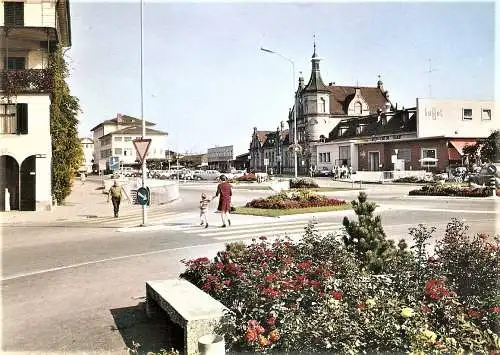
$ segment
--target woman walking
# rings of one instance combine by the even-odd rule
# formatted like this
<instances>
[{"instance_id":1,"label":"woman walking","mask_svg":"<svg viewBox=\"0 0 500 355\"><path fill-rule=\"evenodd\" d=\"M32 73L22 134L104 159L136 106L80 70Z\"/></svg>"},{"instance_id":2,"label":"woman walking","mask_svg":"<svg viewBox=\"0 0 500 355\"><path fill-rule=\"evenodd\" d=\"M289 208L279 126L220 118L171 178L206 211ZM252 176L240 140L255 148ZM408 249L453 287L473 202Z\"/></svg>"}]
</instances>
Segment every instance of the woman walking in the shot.
<instances>
[{"instance_id":1,"label":"woman walking","mask_svg":"<svg viewBox=\"0 0 500 355\"><path fill-rule=\"evenodd\" d=\"M218 212L220 210L222 221L222 227L231 226L231 222L229 218L229 214L231 206L231 202L232 190L230 183L227 181L227 177L225 175L221 175L220 179L221 183L218 184L216 195L212 199L219 196ZM227 220L227 225L226 223Z\"/></svg>"}]
</instances>

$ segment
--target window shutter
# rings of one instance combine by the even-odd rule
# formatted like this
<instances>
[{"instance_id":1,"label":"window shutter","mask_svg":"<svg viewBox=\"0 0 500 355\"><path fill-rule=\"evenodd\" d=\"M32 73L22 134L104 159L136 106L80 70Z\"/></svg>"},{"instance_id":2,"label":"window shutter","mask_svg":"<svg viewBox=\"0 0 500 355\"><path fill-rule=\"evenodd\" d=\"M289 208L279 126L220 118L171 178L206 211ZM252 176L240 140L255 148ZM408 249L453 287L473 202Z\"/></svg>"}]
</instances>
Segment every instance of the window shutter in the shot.
<instances>
[{"instance_id":1,"label":"window shutter","mask_svg":"<svg viewBox=\"0 0 500 355\"><path fill-rule=\"evenodd\" d=\"M28 104L26 103L19 103L16 105L17 111L17 134L28 134Z\"/></svg>"},{"instance_id":2,"label":"window shutter","mask_svg":"<svg viewBox=\"0 0 500 355\"><path fill-rule=\"evenodd\" d=\"M24 26L24 2L4 2L4 26Z\"/></svg>"}]
</instances>

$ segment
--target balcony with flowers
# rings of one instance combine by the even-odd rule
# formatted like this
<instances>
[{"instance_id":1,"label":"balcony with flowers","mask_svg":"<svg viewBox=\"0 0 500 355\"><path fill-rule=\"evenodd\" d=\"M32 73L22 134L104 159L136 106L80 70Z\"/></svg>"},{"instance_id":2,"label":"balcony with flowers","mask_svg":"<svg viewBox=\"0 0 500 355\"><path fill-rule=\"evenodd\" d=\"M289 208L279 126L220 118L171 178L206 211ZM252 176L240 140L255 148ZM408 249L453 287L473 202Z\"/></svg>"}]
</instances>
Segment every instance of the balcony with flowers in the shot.
<instances>
[{"instance_id":1,"label":"balcony with flowers","mask_svg":"<svg viewBox=\"0 0 500 355\"><path fill-rule=\"evenodd\" d=\"M50 93L52 89L52 75L49 69L18 69L14 70L8 69L10 70L4 70L0 72L0 92L4 93L5 96L12 96L29 93Z\"/></svg>"}]
</instances>

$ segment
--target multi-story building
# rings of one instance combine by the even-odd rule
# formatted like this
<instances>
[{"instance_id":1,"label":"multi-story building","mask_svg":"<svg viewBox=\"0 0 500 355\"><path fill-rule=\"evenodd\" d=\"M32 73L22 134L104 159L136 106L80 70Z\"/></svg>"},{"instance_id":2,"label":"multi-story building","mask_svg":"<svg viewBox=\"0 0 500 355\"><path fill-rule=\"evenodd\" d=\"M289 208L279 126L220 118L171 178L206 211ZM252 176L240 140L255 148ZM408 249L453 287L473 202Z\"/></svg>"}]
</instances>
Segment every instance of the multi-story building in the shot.
<instances>
[{"instance_id":1,"label":"multi-story building","mask_svg":"<svg viewBox=\"0 0 500 355\"><path fill-rule=\"evenodd\" d=\"M233 146L231 145L229 146L218 146L211 148L207 148L207 158L209 169L213 169L218 170L224 172L229 172L233 166L234 157Z\"/></svg>"},{"instance_id":2,"label":"multi-story building","mask_svg":"<svg viewBox=\"0 0 500 355\"><path fill-rule=\"evenodd\" d=\"M80 142L82 147L83 153L83 160L81 165L79 169L80 172L91 173L94 160L94 145L93 140L87 137L83 137L85 138L80 138Z\"/></svg>"},{"instance_id":3,"label":"multi-story building","mask_svg":"<svg viewBox=\"0 0 500 355\"><path fill-rule=\"evenodd\" d=\"M127 115L123 115L118 113L116 117L105 121L92 128L94 145L94 170L105 170L109 168L109 161L111 157L117 157L121 165L129 166L136 164L139 160L133 144L133 140L141 138L142 134L142 120ZM156 124L146 120L146 137L151 139L151 143L146 158L165 159L167 140L168 133L151 128Z\"/></svg>"},{"instance_id":4,"label":"multi-story building","mask_svg":"<svg viewBox=\"0 0 500 355\"><path fill-rule=\"evenodd\" d=\"M304 86L304 79L300 76L293 107L289 110L288 121L288 133L280 140L276 132L254 130L249 151L252 169L258 171L265 170L264 158L270 167L281 160L284 173L292 173L294 169L293 147L294 139L294 114L296 114L297 140L300 147L298 155L298 170L300 174L306 174L311 166L316 169L325 168L332 169L336 166L351 166L354 171L361 170L373 171L377 170L408 169L445 170L448 166L464 164L463 148L467 145L473 145L480 139L488 137L500 124L495 112L495 101L417 99L416 107L398 110L397 105L392 104L380 78L375 86L340 86L333 83L325 85L321 77L319 64L320 60L314 47L311 75L308 83ZM280 147L281 151L273 150L274 145Z\"/></svg>"},{"instance_id":5,"label":"multi-story building","mask_svg":"<svg viewBox=\"0 0 500 355\"><path fill-rule=\"evenodd\" d=\"M68 0L31 0L27 1L0 1L0 50L2 59L0 65L0 210L5 210L6 195L10 196L7 208L23 210L41 210L50 209L52 205L51 172L52 151L50 129L50 98L52 83L49 67L49 57L58 45L65 47L71 46L70 12Z\"/></svg>"}]
</instances>

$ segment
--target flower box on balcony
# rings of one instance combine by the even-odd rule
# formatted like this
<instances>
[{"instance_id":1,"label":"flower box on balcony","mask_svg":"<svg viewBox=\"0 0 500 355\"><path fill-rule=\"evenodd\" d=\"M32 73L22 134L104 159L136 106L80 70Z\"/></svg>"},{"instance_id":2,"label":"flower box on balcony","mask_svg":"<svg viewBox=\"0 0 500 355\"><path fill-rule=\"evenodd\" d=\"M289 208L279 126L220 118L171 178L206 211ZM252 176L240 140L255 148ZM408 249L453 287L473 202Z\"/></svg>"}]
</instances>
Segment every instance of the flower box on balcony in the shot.
<instances>
[{"instance_id":1,"label":"flower box on balcony","mask_svg":"<svg viewBox=\"0 0 500 355\"><path fill-rule=\"evenodd\" d=\"M48 69L25 69L23 70L5 70L0 73L0 91L1 91L13 96L24 93L49 93L52 89L52 75Z\"/></svg>"}]
</instances>

